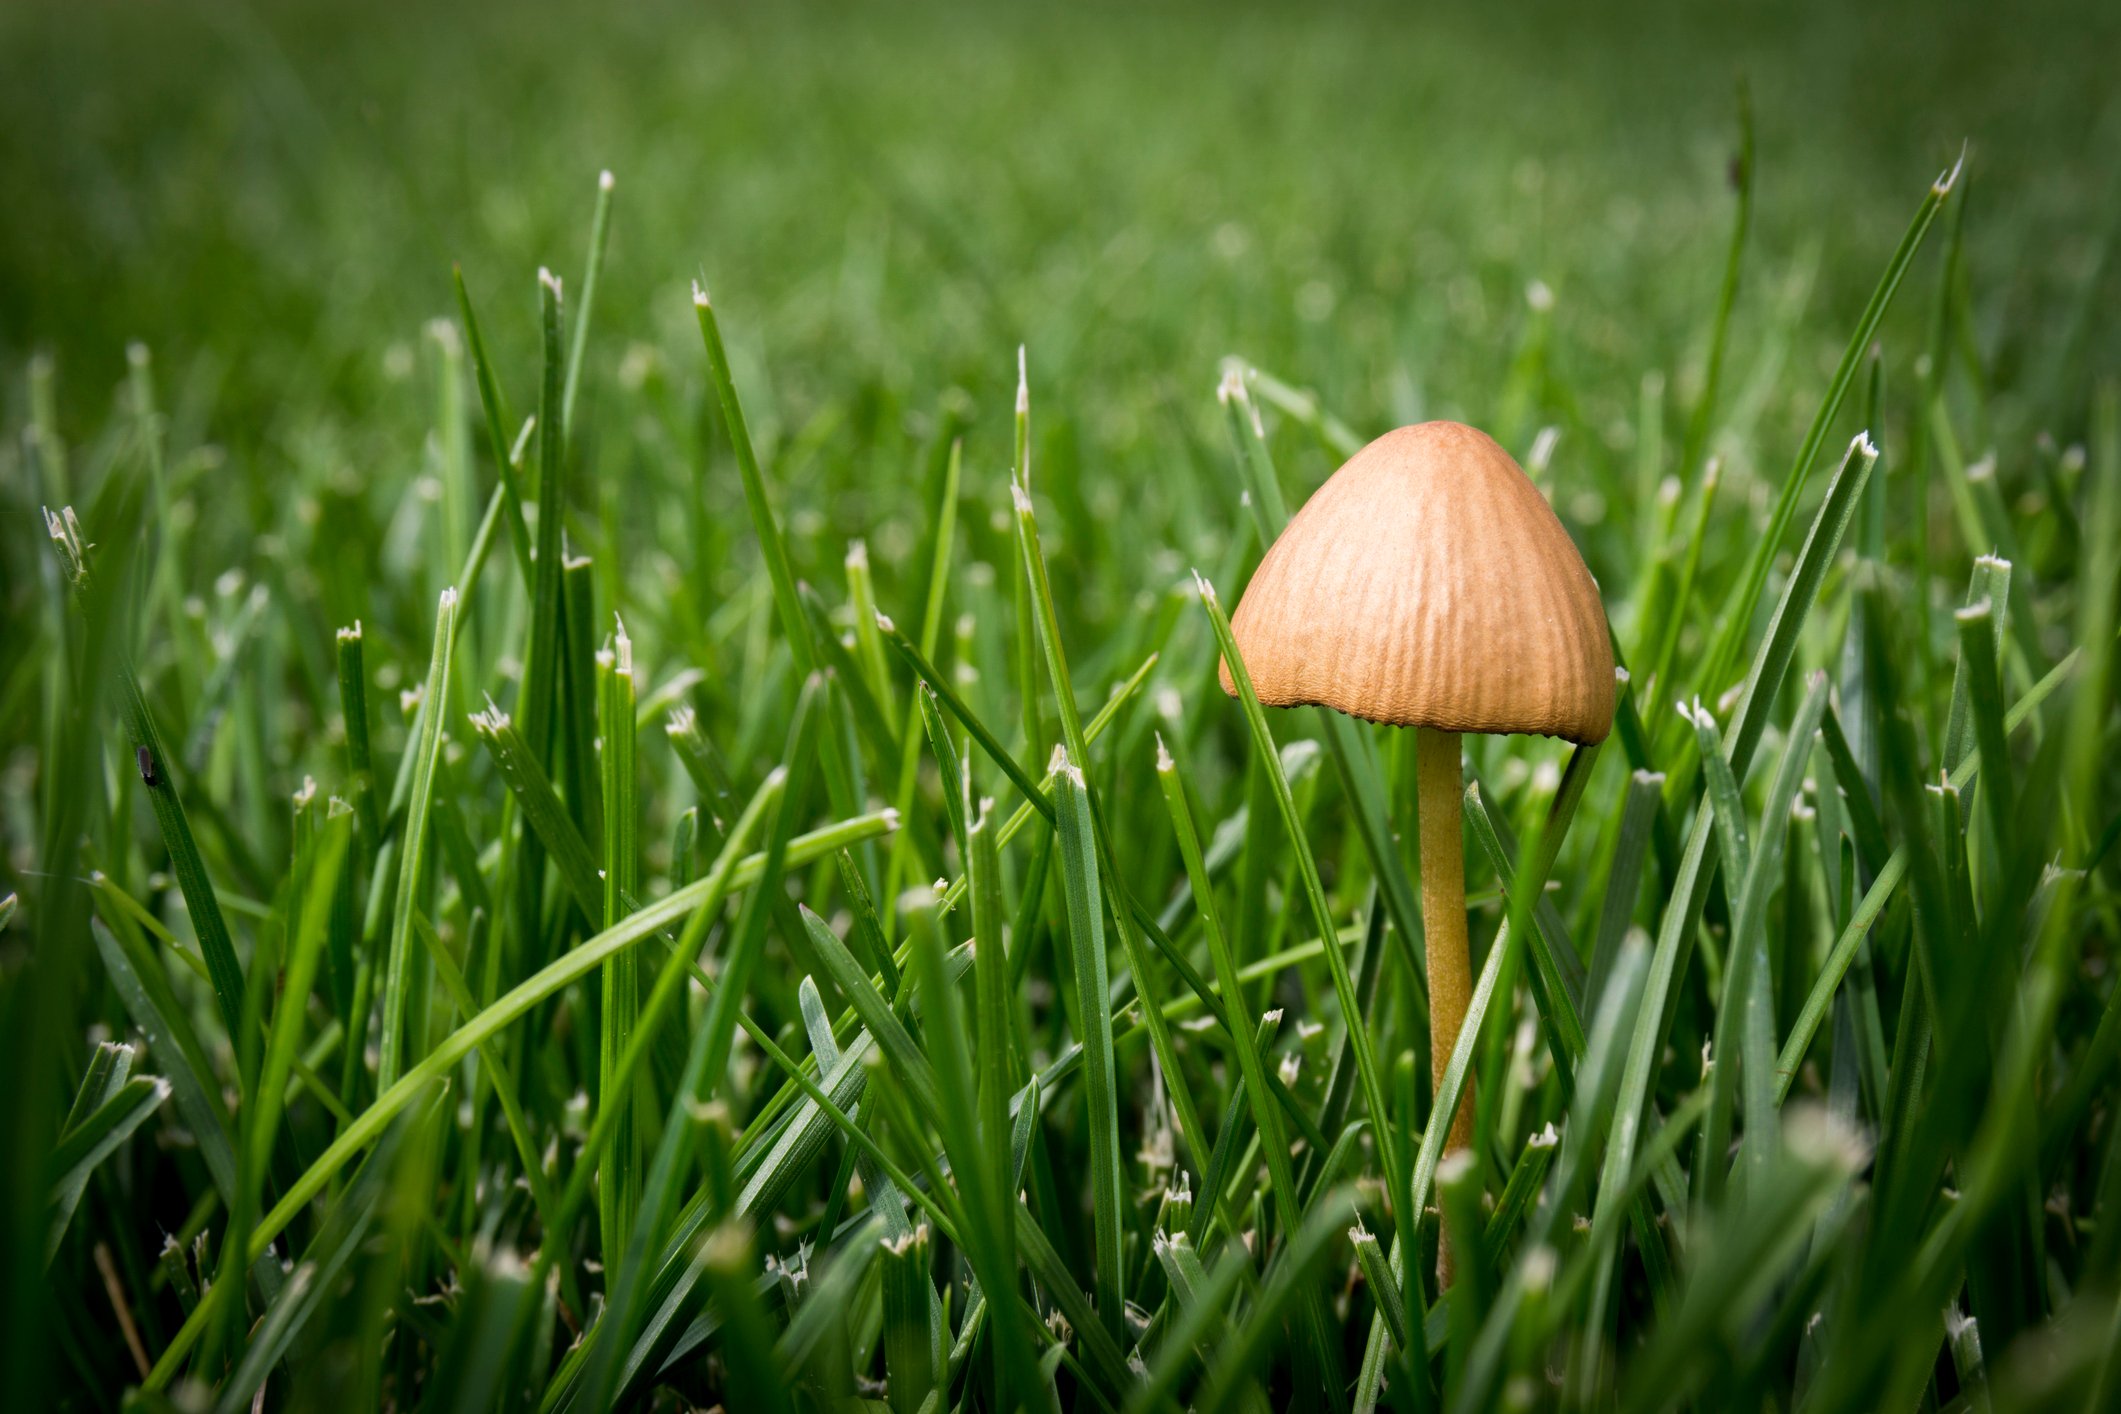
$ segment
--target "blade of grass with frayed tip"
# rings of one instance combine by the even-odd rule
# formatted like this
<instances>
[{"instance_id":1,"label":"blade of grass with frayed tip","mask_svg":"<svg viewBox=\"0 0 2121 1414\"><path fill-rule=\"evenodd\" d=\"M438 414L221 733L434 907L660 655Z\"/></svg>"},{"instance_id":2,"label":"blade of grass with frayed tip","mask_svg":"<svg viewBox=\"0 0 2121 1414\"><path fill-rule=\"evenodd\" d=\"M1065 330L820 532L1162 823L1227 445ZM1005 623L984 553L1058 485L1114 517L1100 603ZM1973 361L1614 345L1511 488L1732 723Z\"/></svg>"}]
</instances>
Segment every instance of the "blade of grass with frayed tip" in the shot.
<instances>
[{"instance_id":1,"label":"blade of grass with frayed tip","mask_svg":"<svg viewBox=\"0 0 2121 1414\"><path fill-rule=\"evenodd\" d=\"M403 830L391 934L386 956L382 1027L376 1084L379 1091L387 1091L398 1080L408 1057L408 1040L415 1054L421 1039L405 1036L412 958L411 921L426 868L427 842L436 765L441 749L443 706L448 696L457 601L455 590L447 589L440 595L432 659L425 687L427 707L413 754L415 764L413 786Z\"/></svg>"},{"instance_id":2,"label":"blade of grass with frayed tip","mask_svg":"<svg viewBox=\"0 0 2121 1414\"><path fill-rule=\"evenodd\" d=\"M1942 748L1942 764L1948 769L1955 769L1978 744L1974 731L1971 697L1973 664L1962 657L1955 671ZM2009 561L1983 555L1974 563L1963 604L1964 609L1973 609L1984 603L2001 606L2007 603L2011 566ZM2001 608L1990 615L1998 650L2001 645ZM1993 649L1989 656L1989 666L1993 671L1996 653Z\"/></svg>"},{"instance_id":3,"label":"blade of grass with frayed tip","mask_svg":"<svg viewBox=\"0 0 2121 1414\"><path fill-rule=\"evenodd\" d=\"M1045 749L1037 673L1038 637L1035 627L1034 586L1026 563L1019 557L1012 573L1014 623L1012 664L1020 711L1024 749L1035 755ZM1032 484L1029 457L1029 397L1026 349L1019 344L1014 453L1010 479L1011 492L1028 498Z\"/></svg>"},{"instance_id":4,"label":"blade of grass with frayed tip","mask_svg":"<svg viewBox=\"0 0 2121 1414\"><path fill-rule=\"evenodd\" d=\"M1956 614L1961 661L1965 668L1974 740L1986 769L1980 773L1978 791L1986 805L1995 841L2005 846L2012 836L2013 799L2011 761L2006 742L1998 656L2002 646L2003 622L2000 605L1986 599Z\"/></svg>"},{"instance_id":5,"label":"blade of grass with frayed tip","mask_svg":"<svg viewBox=\"0 0 2121 1414\"><path fill-rule=\"evenodd\" d=\"M1392 1273L1376 1236L1360 1225L1350 1229L1348 1235L1365 1281L1371 1287L1374 1304L1395 1347L1401 1350L1409 1349L1409 1330L1398 1282Z\"/></svg>"},{"instance_id":6,"label":"blade of grass with frayed tip","mask_svg":"<svg viewBox=\"0 0 2121 1414\"><path fill-rule=\"evenodd\" d=\"M1234 365L1249 386L1257 390L1261 398L1308 430L1328 453L1342 460L1352 457L1368 441L1325 407L1318 395L1307 389L1298 389L1267 372L1238 359L1225 359L1225 368Z\"/></svg>"},{"instance_id":7,"label":"blade of grass with frayed tip","mask_svg":"<svg viewBox=\"0 0 2121 1414\"><path fill-rule=\"evenodd\" d=\"M585 918L603 917L603 888L596 859L543 768L539 765L511 716L493 705L470 718L477 736L486 744L497 769L536 839L558 870L560 878Z\"/></svg>"},{"instance_id":8,"label":"blade of grass with frayed tip","mask_svg":"<svg viewBox=\"0 0 2121 1414\"><path fill-rule=\"evenodd\" d=\"M694 785L706 814L702 817L702 825L712 831L710 838L719 839L737 808L739 799L728 768L699 722L696 711L689 705L674 708L666 720L665 731L680 764Z\"/></svg>"},{"instance_id":9,"label":"blade of grass with frayed tip","mask_svg":"<svg viewBox=\"0 0 2121 1414\"><path fill-rule=\"evenodd\" d=\"M879 761L891 760L899 745L898 734L869 685L867 672L832 627L830 610L809 584L798 584L798 595L812 628L813 638L822 666L834 675L836 689L846 696L852 724Z\"/></svg>"},{"instance_id":10,"label":"blade of grass with frayed tip","mask_svg":"<svg viewBox=\"0 0 2121 1414\"><path fill-rule=\"evenodd\" d=\"M51 1212L45 1234L42 1257L47 1266L57 1251L93 1170L113 1153L159 1108L172 1092L168 1082L159 1077L144 1076L127 1079L108 1067L100 1078L92 1071L89 1079L103 1095L86 1113L67 1126L46 1162L46 1185ZM90 1096L87 1082L74 1102L79 1109Z\"/></svg>"},{"instance_id":11,"label":"blade of grass with frayed tip","mask_svg":"<svg viewBox=\"0 0 2121 1414\"><path fill-rule=\"evenodd\" d=\"M161 966L124 921L113 927L96 917L90 927L107 976L172 1087L177 1108L194 1137L210 1177L224 1205L232 1201L236 1178L235 1156L226 1114L219 1101L220 1087L187 1013L178 1001Z\"/></svg>"},{"instance_id":12,"label":"blade of grass with frayed tip","mask_svg":"<svg viewBox=\"0 0 2121 1414\"><path fill-rule=\"evenodd\" d=\"M1487 1261L1498 1269L1502 1267L1506 1246L1536 1199L1558 1148L1560 1138L1550 1122L1543 1130L1528 1137L1486 1224L1482 1241Z\"/></svg>"},{"instance_id":13,"label":"blade of grass with frayed tip","mask_svg":"<svg viewBox=\"0 0 2121 1414\"><path fill-rule=\"evenodd\" d=\"M1246 1093L1240 1087L1233 1089L1226 1103L1214 1148L1205 1169L1186 1234L1197 1247L1207 1244L1213 1220L1220 1217L1226 1234L1235 1235L1243 1230L1238 1214L1227 1194L1231 1176L1256 1131L1252 1127ZM1254 1030L1254 1051L1262 1053L1280 1025L1281 1014L1278 1010L1265 1013Z\"/></svg>"},{"instance_id":14,"label":"blade of grass with frayed tip","mask_svg":"<svg viewBox=\"0 0 2121 1414\"><path fill-rule=\"evenodd\" d=\"M1949 196L1961 172L1964 154L1958 163L1931 184L1857 322L1815 417L1784 479L1765 531L1757 538L1742 579L1709 654L1700 680L1712 684L1723 681L1737 660L1765 586L1773 559L1795 514L1798 502L1833 422L1903 278L1945 199ZM1750 743L1742 754L1750 757Z\"/></svg>"},{"instance_id":15,"label":"blade of grass with frayed tip","mask_svg":"<svg viewBox=\"0 0 2121 1414\"><path fill-rule=\"evenodd\" d=\"M1653 954L1642 1006L1631 1037L1593 1224L1616 1222L1621 1214L1611 1206L1634 1162L1636 1144L1646 1119L1651 1084L1666 1026L1666 1010L1684 952L1688 951L1716 868L1709 855L1717 818L1712 807L1697 812L1673 885ZM1795 652L1797 639L1853 516L1877 455L1866 436L1858 435L1833 478L1747 674L1734 717L1728 752L1734 775L1750 761ZM1587 1317L1588 1329L1604 1330L1615 1256L1609 1246L1599 1250ZM1595 1383L1600 1357L1595 1346L1586 1350L1584 1377Z\"/></svg>"},{"instance_id":16,"label":"blade of grass with frayed tip","mask_svg":"<svg viewBox=\"0 0 2121 1414\"><path fill-rule=\"evenodd\" d=\"M1226 366L1217 389L1217 398L1225 413L1233 451L1244 475L1247 493L1246 506L1253 519L1262 548L1269 547L1287 524L1290 512L1265 441L1264 427L1242 370Z\"/></svg>"},{"instance_id":17,"label":"blade of grass with frayed tip","mask_svg":"<svg viewBox=\"0 0 2121 1414\"><path fill-rule=\"evenodd\" d=\"M1746 815L1740 785L1722 745L1722 737L1712 714L1702 707L1697 698L1690 712L1682 713L1693 728L1708 792L1708 802L1720 824L1717 837L1726 878L1732 881L1744 879L1751 859L1750 828Z\"/></svg>"},{"instance_id":18,"label":"blade of grass with frayed tip","mask_svg":"<svg viewBox=\"0 0 2121 1414\"><path fill-rule=\"evenodd\" d=\"M880 1245L880 1260L883 1272L883 1335L888 1398L892 1414L918 1414L931 1390L940 1360L930 1319L931 1289L928 1272L931 1258L929 1230L924 1225L902 1239L884 1238Z\"/></svg>"},{"instance_id":19,"label":"blade of grass with frayed tip","mask_svg":"<svg viewBox=\"0 0 2121 1414\"><path fill-rule=\"evenodd\" d=\"M616 617L613 650L599 656L599 759L603 816L602 923L608 929L629 913L640 888L635 745L635 696L631 640ZM620 1059L635 1030L640 1012L640 958L629 951L607 961L601 974L598 1104L617 1110L613 1136L604 1154L598 1189L600 1239L607 1266L627 1249L633 1213L639 1202L644 1143L634 1123L633 1089L617 1074ZM599 202L599 237L608 199L608 187ZM570 364L570 389L575 368Z\"/></svg>"},{"instance_id":20,"label":"blade of grass with frayed tip","mask_svg":"<svg viewBox=\"0 0 2121 1414\"><path fill-rule=\"evenodd\" d=\"M1188 1372L1208 1357L1207 1340L1217 1327L1227 1325L1235 1297L1246 1276L1248 1264L1242 1244L1228 1244L1212 1269L1194 1281L1177 1321L1170 1324L1145 1379L1131 1388L1125 1407L1129 1414L1141 1414L1153 1410L1176 1411L1181 1407L1177 1399L1177 1387ZM1174 1244L1186 1242L1183 1234L1169 1240Z\"/></svg>"},{"instance_id":21,"label":"blade of grass with frayed tip","mask_svg":"<svg viewBox=\"0 0 2121 1414\"><path fill-rule=\"evenodd\" d=\"M370 713L368 705L361 624L357 621L351 627L336 631L336 658L343 722L347 748L349 789L360 826L360 843L363 860L372 864L384 831L378 807L370 746Z\"/></svg>"},{"instance_id":22,"label":"blade of grass with frayed tip","mask_svg":"<svg viewBox=\"0 0 2121 1414\"><path fill-rule=\"evenodd\" d=\"M603 266L615 185L614 175L606 169L600 173L578 312L573 326L560 409L560 425L563 437L572 440L573 416L587 343L588 330L600 273Z\"/></svg>"},{"instance_id":23,"label":"blade of grass with frayed tip","mask_svg":"<svg viewBox=\"0 0 2121 1414\"><path fill-rule=\"evenodd\" d=\"M881 639L876 626L877 600L866 542L857 538L850 543L843 561L863 686L877 703L881 718L890 735L895 738L900 728L888 697L890 682Z\"/></svg>"}]
</instances>

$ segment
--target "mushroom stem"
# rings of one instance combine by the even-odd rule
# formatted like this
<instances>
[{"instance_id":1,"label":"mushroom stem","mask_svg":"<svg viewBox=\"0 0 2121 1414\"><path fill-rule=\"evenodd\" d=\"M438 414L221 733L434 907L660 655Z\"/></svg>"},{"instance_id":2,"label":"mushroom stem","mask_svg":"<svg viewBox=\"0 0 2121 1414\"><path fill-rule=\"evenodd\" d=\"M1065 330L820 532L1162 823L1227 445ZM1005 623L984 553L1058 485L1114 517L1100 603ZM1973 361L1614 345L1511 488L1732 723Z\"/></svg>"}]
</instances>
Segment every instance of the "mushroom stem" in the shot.
<instances>
[{"instance_id":1,"label":"mushroom stem","mask_svg":"<svg viewBox=\"0 0 2121 1414\"><path fill-rule=\"evenodd\" d=\"M1471 972L1467 932L1462 841L1462 765L1459 733L1417 728L1419 820L1422 908L1429 990L1432 1084L1440 1084L1462 1028L1470 996ZM1451 1124L1446 1153L1470 1148L1473 1141L1474 1093L1470 1074ZM1447 1242L1439 1240L1438 1285L1449 1287L1454 1270Z\"/></svg>"}]
</instances>

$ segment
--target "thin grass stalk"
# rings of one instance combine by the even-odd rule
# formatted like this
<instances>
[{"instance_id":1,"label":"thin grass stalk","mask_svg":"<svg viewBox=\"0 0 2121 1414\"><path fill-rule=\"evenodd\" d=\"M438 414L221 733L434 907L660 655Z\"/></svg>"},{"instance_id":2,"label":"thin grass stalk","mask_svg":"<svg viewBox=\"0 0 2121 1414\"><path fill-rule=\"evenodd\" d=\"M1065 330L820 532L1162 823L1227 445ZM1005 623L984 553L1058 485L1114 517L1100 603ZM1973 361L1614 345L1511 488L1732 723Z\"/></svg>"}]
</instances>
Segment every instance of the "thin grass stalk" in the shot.
<instances>
[{"instance_id":1,"label":"thin grass stalk","mask_svg":"<svg viewBox=\"0 0 2121 1414\"><path fill-rule=\"evenodd\" d=\"M617 1068L637 1026L640 1007L639 955L628 951L613 958L603 966L599 1036L599 1104L618 1111L612 1142L604 1155L598 1191L600 1229L607 1270L627 1248L632 1216L640 1201L642 1139L633 1120L633 1090L622 1084ZM624 919L640 889L635 749L635 699L632 645L622 622L615 620L614 651L599 655L601 696L600 731L604 842L602 925L608 929Z\"/></svg>"},{"instance_id":2,"label":"thin grass stalk","mask_svg":"<svg viewBox=\"0 0 2121 1414\"><path fill-rule=\"evenodd\" d=\"M615 185L613 173L606 169L600 173L578 311L573 326L560 409L559 425L563 439L571 442L574 425L574 412L586 350L589 326L599 279L604 260Z\"/></svg>"},{"instance_id":3,"label":"thin grass stalk","mask_svg":"<svg viewBox=\"0 0 2121 1414\"><path fill-rule=\"evenodd\" d=\"M406 1036L413 968L412 923L426 869L428 834L432 811L436 766L441 750L442 726L449 689L458 595L452 587L440 595L432 659L424 690L427 707L414 753L413 783L403 830L390 939L385 961L382 1026L376 1084L379 1092L387 1091L397 1082L409 1058L417 1060L424 1038Z\"/></svg>"}]
</instances>

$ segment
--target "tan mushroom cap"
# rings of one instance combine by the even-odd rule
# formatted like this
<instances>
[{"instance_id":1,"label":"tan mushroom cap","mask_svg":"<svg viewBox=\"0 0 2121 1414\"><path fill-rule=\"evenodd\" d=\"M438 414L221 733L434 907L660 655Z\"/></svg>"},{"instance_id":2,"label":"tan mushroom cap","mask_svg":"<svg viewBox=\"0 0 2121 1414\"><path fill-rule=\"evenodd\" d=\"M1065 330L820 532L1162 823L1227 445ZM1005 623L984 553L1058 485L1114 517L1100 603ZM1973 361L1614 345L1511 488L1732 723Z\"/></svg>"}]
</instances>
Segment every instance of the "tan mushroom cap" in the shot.
<instances>
[{"instance_id":1,"label":"tan mushroom cap","mask_svg":"<svg viewBox=\"0 0 2121 1414\"><path fill-rule=\"evenodd\" d=\"M1322 705L1371 721L1460 732L1544 734L1586 744L1605 739L1615 704L1615 674L1606 620L1595 582L1552 508L1512 457L1488 435L1461 423L1434 421L1391 431L1359 451L1310 498L1269 550L1245 590L1231 626L1261 702L1273 706ZM1226 663L1220 673L1225 691L1236 693Z\"/></svg>"}]
</instances>

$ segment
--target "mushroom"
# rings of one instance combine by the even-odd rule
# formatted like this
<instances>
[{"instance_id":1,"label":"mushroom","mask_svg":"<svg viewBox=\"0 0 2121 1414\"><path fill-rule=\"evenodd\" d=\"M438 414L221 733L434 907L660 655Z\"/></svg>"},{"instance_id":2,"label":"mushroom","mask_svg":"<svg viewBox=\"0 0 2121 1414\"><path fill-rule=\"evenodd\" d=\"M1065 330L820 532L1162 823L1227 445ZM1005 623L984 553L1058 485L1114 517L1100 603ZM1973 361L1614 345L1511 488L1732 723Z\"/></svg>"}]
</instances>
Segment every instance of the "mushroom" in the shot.
<instances>
[{"instance_id":1,"label":"mushroom","mask_svg":"<svg viewBox=\"0 0 2121 1414\"><path fill-rule=\"evenodd\" d=\"M1615 675L1607 624L1595 582L1555 513L1515 460L1489 436L1463 423L1433 421L1389 432L1354 454L1295 515L1256 568L1231 622L1234 638L1262 705L1325 706L1368 721L1417 728L1421 892L1430 998L1432 1075L1441 1079L1463 1024L1471 987L1463 877L1461 733L1542 734L1588 744L1605 739L1614 713ZM1471 1145L1474 1096L1469 1079L1449 1134L1448 1152ZM1220 673L1225 692L1237 693L1226 663Z\"/></svg>"}]
</instances>

